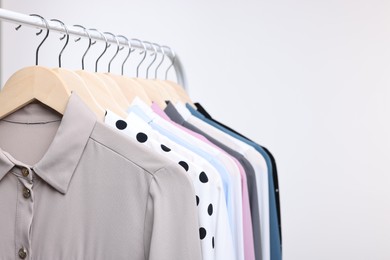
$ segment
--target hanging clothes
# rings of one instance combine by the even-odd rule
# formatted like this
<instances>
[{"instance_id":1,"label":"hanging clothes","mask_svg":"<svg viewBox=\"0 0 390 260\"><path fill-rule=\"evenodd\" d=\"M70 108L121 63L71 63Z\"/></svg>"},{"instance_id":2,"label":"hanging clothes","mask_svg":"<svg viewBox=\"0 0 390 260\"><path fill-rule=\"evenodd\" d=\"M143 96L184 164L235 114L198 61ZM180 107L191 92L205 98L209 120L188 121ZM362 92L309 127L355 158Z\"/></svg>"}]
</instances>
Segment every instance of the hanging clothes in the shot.
<instances>
[{"instance_id":1,"label":"hanging clothes","mask_svg":"<svg viewBox=\"0 0 390 260\"><path fill-rule=\"evenodd\" d=\"M275 159L268 150L212 118L199 103L193 103L184 90L172 81L138 79L138 71L143 59L137 69L137 79L108 73L96 73L38 66L23 68L10 77L0 94L0 245L0 259L81 259L188 260L282 260L282 233L278 178ZM106 48L96 61L95 68L108 46L106 34L114 37L120 50L118 37L126 38L129 49L128 56L132 51L130 42L125 36L84 29L90 40L89 48L93 43L88 31L98 32L105 40ZM147 57L147 42L154 49L154 59L146 70L146 75L159 54L153 43L136 40L143 48L143 58ZM46 39L50 30L46 20L39 16L46 25ZM165 56L162 46L161 55Z\"/></svg>"},{"instance_id":2,"label":"hanging clothes","mask_svg":"<svg viewBox=\"0 0 390 260\"><path fill-rule=\"evenodd\" d=\"M241 184L238 182L232 182L232 174L234 174L237 178L239 173L235 173L235 162L226 154L217 148L209 144L205 138L191 131L179 127L165 120L154 112L151 108L139 101L139 99L135 99L128 111L131 114L137 115L159 132L179 144L193 151L202 157L207 158L212 165L217 169L224 182L225 196L226 201L229 214L229 221L233 231L235 226L242 224L235 221L236 213L241 211L238 200L236 199L240 197L234 195L234 184ZM254 252L253 234L252 227L252 219L250 214L249 199L247 191L247 187L243 187L244 193L242 195L243 202L242 200L243 231L245 259L255 259ZM241 245L237 244L236 248L240 249ZM233 161L233 165L229 163ZM202 143L198 141L203 140ZM246 176L244 180L246 181Z\"/></svg>"},{"instance_id":3,"label":"hanging clothes","mask_svg":"<svg viewBox=\"0 0 390 260\"><path fill-rule=\"evenodd\" d=\"M189 150L178 145L151 128L149 125L134 115L131 115L125 120L108 110L105 119L105 123L113 127L133 139L155 151L181 166L187 173L191 177L195 190L199 221L199 237L202 249L202 259L236 259L232 238L233 238L229 223L222 182L218 172L203 158Z\"/></svg>"},{"instance_id":4,"label":"hanging clothes","mask_svg":"<svg viewBox=\"0 0 390 260\"><path fill-rule=\"evenodd\" d=\"M201 119L220 130L225 132L235 138L242 141L255 148L263 157L266 161L267 165L268 181L269 189L271 192L269 193L270 215L270 225L271 253L271 260L277 259L276 260L282 259L281 229L280 210L279 190L278 183L276 165L275 161L270 153L266 151L266 149L242 136L238 134L207 118L199 112L192 108L191 106L187 105L187 109L195 116Z\"/></svg>"}]
</instances>

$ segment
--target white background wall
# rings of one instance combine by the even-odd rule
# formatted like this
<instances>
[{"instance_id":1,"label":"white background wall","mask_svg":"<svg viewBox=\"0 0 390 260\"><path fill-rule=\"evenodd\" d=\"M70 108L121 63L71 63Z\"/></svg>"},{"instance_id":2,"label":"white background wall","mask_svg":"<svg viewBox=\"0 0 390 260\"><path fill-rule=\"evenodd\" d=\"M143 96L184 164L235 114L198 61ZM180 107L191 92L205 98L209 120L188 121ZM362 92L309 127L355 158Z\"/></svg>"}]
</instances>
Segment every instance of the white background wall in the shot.
<instances>
[{"instance_id":1,"label":"white background wall","mask_svg":"<svg viewBox=\"0 0 390 260\"><path fill-rule=\"evenodd\" d=\"M91 27L170 45L179 53L187 73L191 97L205 106L212 115L269 148L274 153L278 163L281 193L284 249L284 260L390 260L390 19L390 1L339 0L317 1L298 0L260 1L127 1L122 0L100 1L51 1L47 0L23 1L2 0L4 8L25 13L38 13L47 18L58 18L69 24L79 23ZM25 27L16 32L12 24L3 24L1 61L2 83L12 73L21 67L34 64L34 49L39 38L34 35L35 30ZM53 35L42 48L41 65L57 66L56 54L61 47L57 35ZM64 67L78 69L80 62L79 58L86 44L85 40L78 44L71 43L63 58ZM93 70L93 56L91 52L86 67ZM108 63L102 61L101 68ZM136 63L135 54L132 63Z\"/></svg>"}]
</instances>

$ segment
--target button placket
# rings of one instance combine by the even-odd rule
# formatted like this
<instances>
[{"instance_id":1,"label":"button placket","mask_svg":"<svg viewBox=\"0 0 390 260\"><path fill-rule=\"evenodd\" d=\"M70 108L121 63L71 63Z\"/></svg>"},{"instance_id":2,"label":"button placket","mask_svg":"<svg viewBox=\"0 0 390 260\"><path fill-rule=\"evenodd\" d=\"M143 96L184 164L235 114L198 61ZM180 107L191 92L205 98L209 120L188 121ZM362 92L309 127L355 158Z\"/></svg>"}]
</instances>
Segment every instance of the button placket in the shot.
<instances>
[{"instance_id":1,"label":"button placket","mask_svg":"<svg viewBox=\"0 0 390 260\"><path fill-rule=\"evenodd\" d=\"M19 181L18 190L16 220L15 244L17 252L16 253L19 259L31 259L31 239L30 235L33 216L33 202L34 204L33 184L31 170L25 171L24 172L22 167L22 176L18 176Z\"/></svg>"}]
</instances>

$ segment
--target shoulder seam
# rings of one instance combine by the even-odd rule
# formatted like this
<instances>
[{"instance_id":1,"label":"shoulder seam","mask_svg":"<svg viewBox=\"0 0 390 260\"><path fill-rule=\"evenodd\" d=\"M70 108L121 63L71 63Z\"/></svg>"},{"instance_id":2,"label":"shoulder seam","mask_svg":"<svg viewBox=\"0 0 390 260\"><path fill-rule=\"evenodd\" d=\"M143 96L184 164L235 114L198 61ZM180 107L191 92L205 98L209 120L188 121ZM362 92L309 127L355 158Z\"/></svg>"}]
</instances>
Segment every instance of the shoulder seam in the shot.
<instances>
[{"instance_id":1,"label":"shoulder seam","mask_svg":"<svg viewBox=\"0 0 390 260\"><path fill-rule=\"evenodd\" d=\"M131 162L143 170L151 175L153 175L155 174L162 169L166 167L168 166L163 166L154 171L155 172L146 169L141 165L133 161L122 154L116 151L110 147L90 136L89 138L95 142L99 144L107 149ZM170 165L169 163L168 165Z\"/></svg>"}]
</instances>

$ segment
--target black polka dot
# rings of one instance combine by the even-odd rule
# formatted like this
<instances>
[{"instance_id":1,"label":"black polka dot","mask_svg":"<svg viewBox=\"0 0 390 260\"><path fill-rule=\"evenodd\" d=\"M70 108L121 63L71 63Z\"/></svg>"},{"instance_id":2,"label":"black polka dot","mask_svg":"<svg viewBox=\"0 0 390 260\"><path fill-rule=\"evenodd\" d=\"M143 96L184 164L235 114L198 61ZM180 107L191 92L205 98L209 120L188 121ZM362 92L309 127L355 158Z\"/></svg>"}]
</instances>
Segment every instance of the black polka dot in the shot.
<instances>
[{"instance_id":1,"label":"black polka dot","mask_svg":"<svg viewBox=\"0 0 390 260\"><path fill-rule=\"evenodd\" d=\"M172 150L168 147L162 144L161 145L161 149L166 152L168 152Z\"/></svg>"},{"instance_id":2,"label":"black polka dot","mask_svg":"<svg viewBox=\"0 0 390 260\"><path fill-rule=\"evenodd\" d=\"M117 129L122 130L123 130L127 127L127 123L125 121L121 120L117 120L116 125Z\"/></svg>"},{"instance_id":3,"label":"black polka dot","mask_svg":"<svg viewBox=\"0 0 390 260\"><path fill-rule=\"evenodd\" d=\"M207 210L209 215L211 216L213 213L213 205L211 204L209 204L208 209L209 210Z\"/></svg>"},{"instance_id":4,"label":"black polka dot","mask_svg":"<svg viewBox=\"0 0 390 260\"><path fill-rule=\"evenodd\" d=\"M199 176L199 180L203 183L207 183L208 182L208 178L205 172L201 172Z\"/></svg>"},{"instance_id":5,"label":"black polka dot","mask_svg":"<svg viewBox=\"0 0 390 260\"><path fill-rule=\"evenodd\" d=\"M198 207L199 203L199 198L196 194L196 204Z\"/></svg>"},{"instance_id":6,"label":"black polka dot","mask_svg":"<svg viewBox=\"0 0 390 260\"><path fill-rule=\"evenodd\" d=\"M201 227L199 230L200 239L202 240L206 237L206 233L207 233L205 228Z\"/></svg>"},{"instance_id":7,"label":"black polka dot","mask_svg":"<svg viewBox=\"0 0 390 260\"><path fill-rule=\"evenodd\" d=\"M189 167L187 163L183 161L180 161L178 164L182 166L187 172L189 168Z\"/></svg>"},{"instance_id":8,"label":"black polka dot","mask_svg":"<svg viewBox=\"0 0 390 260\"><path fill-rule=\"evenodd\" d=\"M140 132L140 134L139 132L136 136L136 139L141 143L143 143L147 141L148 137L145 133Z\"/></svg>"},{"instance_id":9,"label":"black polka dot","mask_svg":"<svg viewBox=\"0 0 390 260\"><path fill-rule=\"evenodd\" d=\"M212 248L214 249L215 246L214 237L212 237Z\"/></svg>"}]
</instances>

